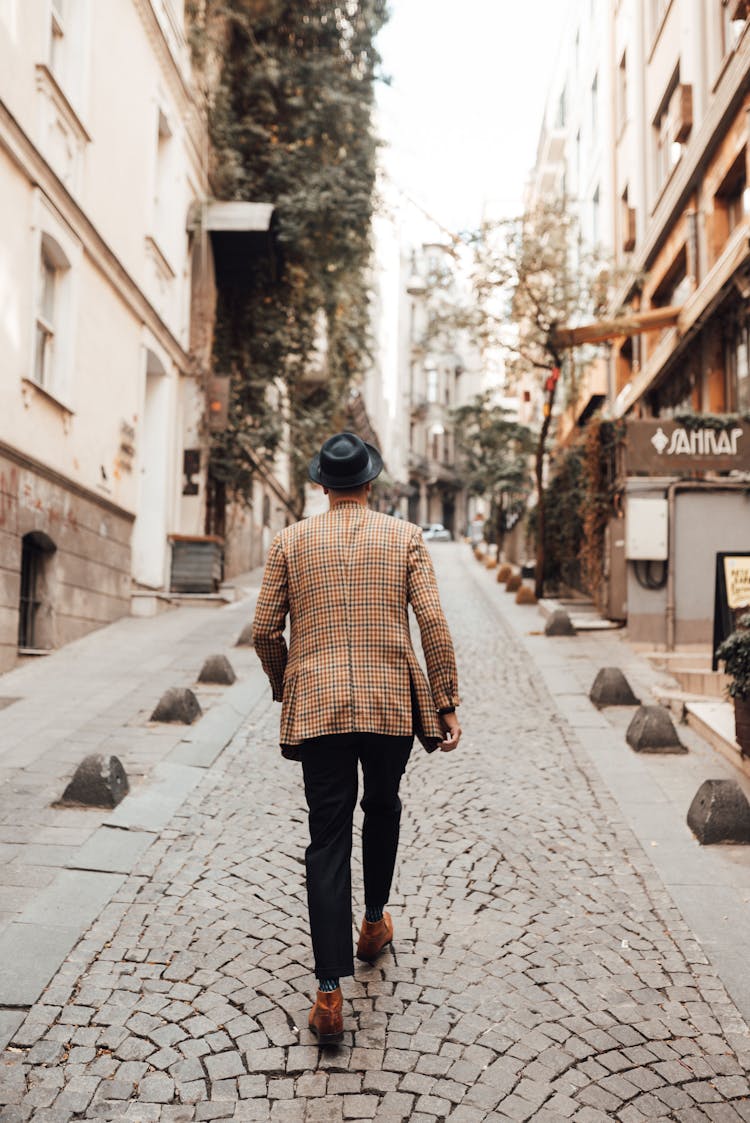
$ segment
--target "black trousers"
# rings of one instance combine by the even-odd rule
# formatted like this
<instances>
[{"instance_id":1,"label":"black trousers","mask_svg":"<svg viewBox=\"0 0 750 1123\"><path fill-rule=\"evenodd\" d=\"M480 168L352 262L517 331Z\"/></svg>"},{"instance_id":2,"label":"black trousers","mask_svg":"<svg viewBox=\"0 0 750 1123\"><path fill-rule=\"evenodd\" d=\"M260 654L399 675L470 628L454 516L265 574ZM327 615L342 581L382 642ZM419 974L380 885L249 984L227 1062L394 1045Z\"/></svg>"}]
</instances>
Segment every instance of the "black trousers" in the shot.
<instances>
[{"instance_id":1,"label":"black trousers","mask_svg":"<svg viewBox=\"0 0 750 1123\"><path fill-rule=\"evenodd\" d=\"M358 793L358 761L362 766L364 789L361 805L364 814L362 849L365 902L372 905L384 905L389 897L397 852L401 811L399 785L411 751L413 737L391 737L368 733L355 733L317 738L304 743L302 758L305 791L309 812L310 844L306 851L307 893L316 976L323 979L353 975L351 864L353 815Z\"/></svg>"}]
</instances>

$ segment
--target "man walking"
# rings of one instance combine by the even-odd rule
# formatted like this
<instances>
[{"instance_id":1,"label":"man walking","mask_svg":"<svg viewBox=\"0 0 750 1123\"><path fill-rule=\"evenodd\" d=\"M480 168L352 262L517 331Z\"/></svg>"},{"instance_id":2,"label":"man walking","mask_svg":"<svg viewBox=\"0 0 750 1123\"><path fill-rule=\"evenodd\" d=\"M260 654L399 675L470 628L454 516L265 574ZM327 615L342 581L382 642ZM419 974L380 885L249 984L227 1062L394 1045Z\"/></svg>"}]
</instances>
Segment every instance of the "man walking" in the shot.
<instances>
[{"instance_id":1,"label":"man walking","mask_svg":"<svg viewBox=\"0 0 750 1123\"><path fill-rule=\"evenodd\" d=\"M272 541L253 623L254 644L277 701L282 701L280 741L284 755L301 761L309 813L310 844L306 851L307 894L318 991L308 1024L322 1043L340 1040L343 1029L341 977L353 975L351 877L352 823L358 788L358 762L362 767L364 787L362 849L366 909L357 947L357 957L372 963L393 939L393 923L384 906L388 902L397 852L401 806L398 790L415 734L427 749L454 750L462 733L454 710L459 702L454 650L440 602L431 560L418 526L367 509L370 486L383 467L379 452L352 433L340 433L327 440L309 465L310 480L323 486L329 498L329 511L289 526ZM426 680L410 641L408 608L411 603L418 623L430 682ZM289 649L283 636L287 614L290 620Z\"/></svg>"}]
</instances>

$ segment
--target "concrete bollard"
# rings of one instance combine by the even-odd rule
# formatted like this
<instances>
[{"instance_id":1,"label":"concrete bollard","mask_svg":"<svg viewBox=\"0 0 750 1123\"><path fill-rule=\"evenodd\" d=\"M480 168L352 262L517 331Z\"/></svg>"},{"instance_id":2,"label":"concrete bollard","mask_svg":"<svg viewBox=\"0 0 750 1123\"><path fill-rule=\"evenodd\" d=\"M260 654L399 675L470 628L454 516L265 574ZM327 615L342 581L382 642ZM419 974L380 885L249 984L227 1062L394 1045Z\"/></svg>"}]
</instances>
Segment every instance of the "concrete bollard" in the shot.
<instances>
[{"instance_id":1,"label":"concrete bollard","mask_svg":"<svg viewBox=\"0 0 750 1123\"><path fill-rule=\"evenodd\" d=\"M629 725L626 735L627 743L638 752L669 754L685 754L687 750L680 741L669 713L664 707L657 705L640 705Z\"/></svg>"},{"instance_id":2,"label":"concrete bollard","mask_svg":"<svg viewBox=\"0 0 750 1123\"><path fill-rule=\"evenodd\" d=\"M198 677L198 682L226 685L232 685L236 680L236 675L231 664L226 656L222 654L209 656L205 661Z\"/></svg>"},{"instance_id":3,"label":"concrete bollard","mask_svg":"<svg viewBox=\"0 0 750 1123\"><path fill-rule=\"evenodd\" d=\"M253 646L253 624L251 620L243 628L236 642L235 646Z\"/></svg>"},{"instance_id":4,"label":"concrete bollard","mask_svg":"<svg viewBox=\"0 0 750 1123\"><path fill-rule=\"evenodd\" d=\"M750 844L750 805L738 783L730 779L705 780L698 790L688 810L687 819L688 825L703 846L719 842Z\"/></svg>"},{"instance_id":5,"label":"concrete bollard","mask_svg":"<svg viewBox=\"0 0 750 1123\"><path fill-rule=\"evenodd\" d=\"M607 667L601 669L598 673L591 688L589 695L590 699L599 709L610 706L634 706L639 705L639 700L634 694L623 672L618 667Z\"/></svg>"},{"instance_id":6,"label":"concrete bollard","mask_svg":"<svg viewBox=\"0 0 750 1123\"><path fill-rule=\"evenodd\" d=\"M193 691L188 688L177 687L166 690L149 719L156 722L171 723L191 724L203 714L200 705Z\"/></svg>"},{"instance_id":7,"label":"concrete bollard","mask_svg":"<svg viewBox=\"0 0 750 1123\"><path fill-rule=\"evenodd\" d=\"M115 808L129 791L129 784L125 770L118 757L99 754L91 754L82 760L64 791L60 805L81 805L104 808Z\"/></svg>"},{"instance_id":8,"label":"concrete bollard","mask_svg":"<svg viewBox=\"0 0 750 1123\"><path fill-rule=\"evenodd\" d=\"M552 612L545 625L545 635L550 636L576 636L576 630L567 612L562 609L557 609Z\"/></svg>"}]
</instances>

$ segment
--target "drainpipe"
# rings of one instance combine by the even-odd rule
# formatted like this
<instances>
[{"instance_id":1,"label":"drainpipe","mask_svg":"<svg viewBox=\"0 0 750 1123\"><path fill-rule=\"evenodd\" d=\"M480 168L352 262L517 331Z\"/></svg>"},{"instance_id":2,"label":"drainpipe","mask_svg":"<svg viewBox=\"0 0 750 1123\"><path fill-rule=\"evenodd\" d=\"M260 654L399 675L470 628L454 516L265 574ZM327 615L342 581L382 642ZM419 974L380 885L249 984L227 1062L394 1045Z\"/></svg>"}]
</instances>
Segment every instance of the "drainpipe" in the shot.
<instances>
[{"instance_id":1,"label":"drainpipe","mask_svg":"<svg viewBox=\"0 0 750 1123\"><path fill-rule=\"evenodd\" d=\"M667 490L668 506L668 553L666 622L667 640L666 645L668 651L675 651L676 616L675 589L675 528L676 496L678 492L700 491L711 492L750 492L750 486L747 482L731 481L679 480L670 484Z\"/></svg>"}]
</instances>

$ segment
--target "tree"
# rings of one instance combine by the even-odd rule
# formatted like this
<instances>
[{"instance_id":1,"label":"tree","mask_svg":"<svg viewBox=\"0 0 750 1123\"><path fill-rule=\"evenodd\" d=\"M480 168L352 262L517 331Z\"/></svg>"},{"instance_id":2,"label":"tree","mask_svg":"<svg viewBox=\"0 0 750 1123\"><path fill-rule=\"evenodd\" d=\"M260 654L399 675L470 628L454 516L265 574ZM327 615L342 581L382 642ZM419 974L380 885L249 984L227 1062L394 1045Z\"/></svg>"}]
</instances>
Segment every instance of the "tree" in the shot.
<instances>
[{"instance_id":1,"label":"tree","mask_svg":"<svg viewBox=\"0 0 750 1123\"><path fill-rule=\"evenodd\" d=\"M373 42L386 17L385 0L189 0L193 50L208 85L212 191L221 199L273 202L281 269L274 270L266 258L248 261L246 282L218 293L213 365L232 376L229 429L214 440L210 468L212 475L240 495L248 496L257 458L273 458L288 426L290 454L300 505L307 461L346 398L348 386L365 370L368 355L370 235L377 145L371 122L379 58ZM320 353L321 334L326 342L324 370L313 370Z\"/></svg>"},{"instance_id":2,"label":"tree","mask_svg":"<svg viewBox=\"0 0 750 1123\"><path fill-rule=\"evenodd\" d=\"M524 373L532 372L540 383L542 407L534 455L534 473L536 497L536 546L535 589L537 596L543 596L545 561L545 490L546 460L555 404L562 386L570 401L576 397L576 367L567 358L557 336L560 328L600 314L605 307L610 278L609 265L598 249L586 250L576 216L563 199L540 202L519 218L482 224L478 230L465 236L455 253L463 261L469 251L470 300L452 304L443 298L440 331L447 323L466 331L485 356L502 352L511 386Z\"/></svg>"},{"instance_id":3,"label":"tree","mask_svg":"<svg viewBox=\"0 0 750 1123\"><path fill-rule=\"evenodd\" d=\"M486 392L477 396L469 403L453 411L453 417L464 460L463 473L467 486L472 493L487 497L491 505L491 516L494 520L498 557L502 554L505 535L514 516L521 516L530 490L529 456L534 444L534 435L529 428L510 419L508 410L492 402L492 393Z\"/></svg>"}]
</instances>

